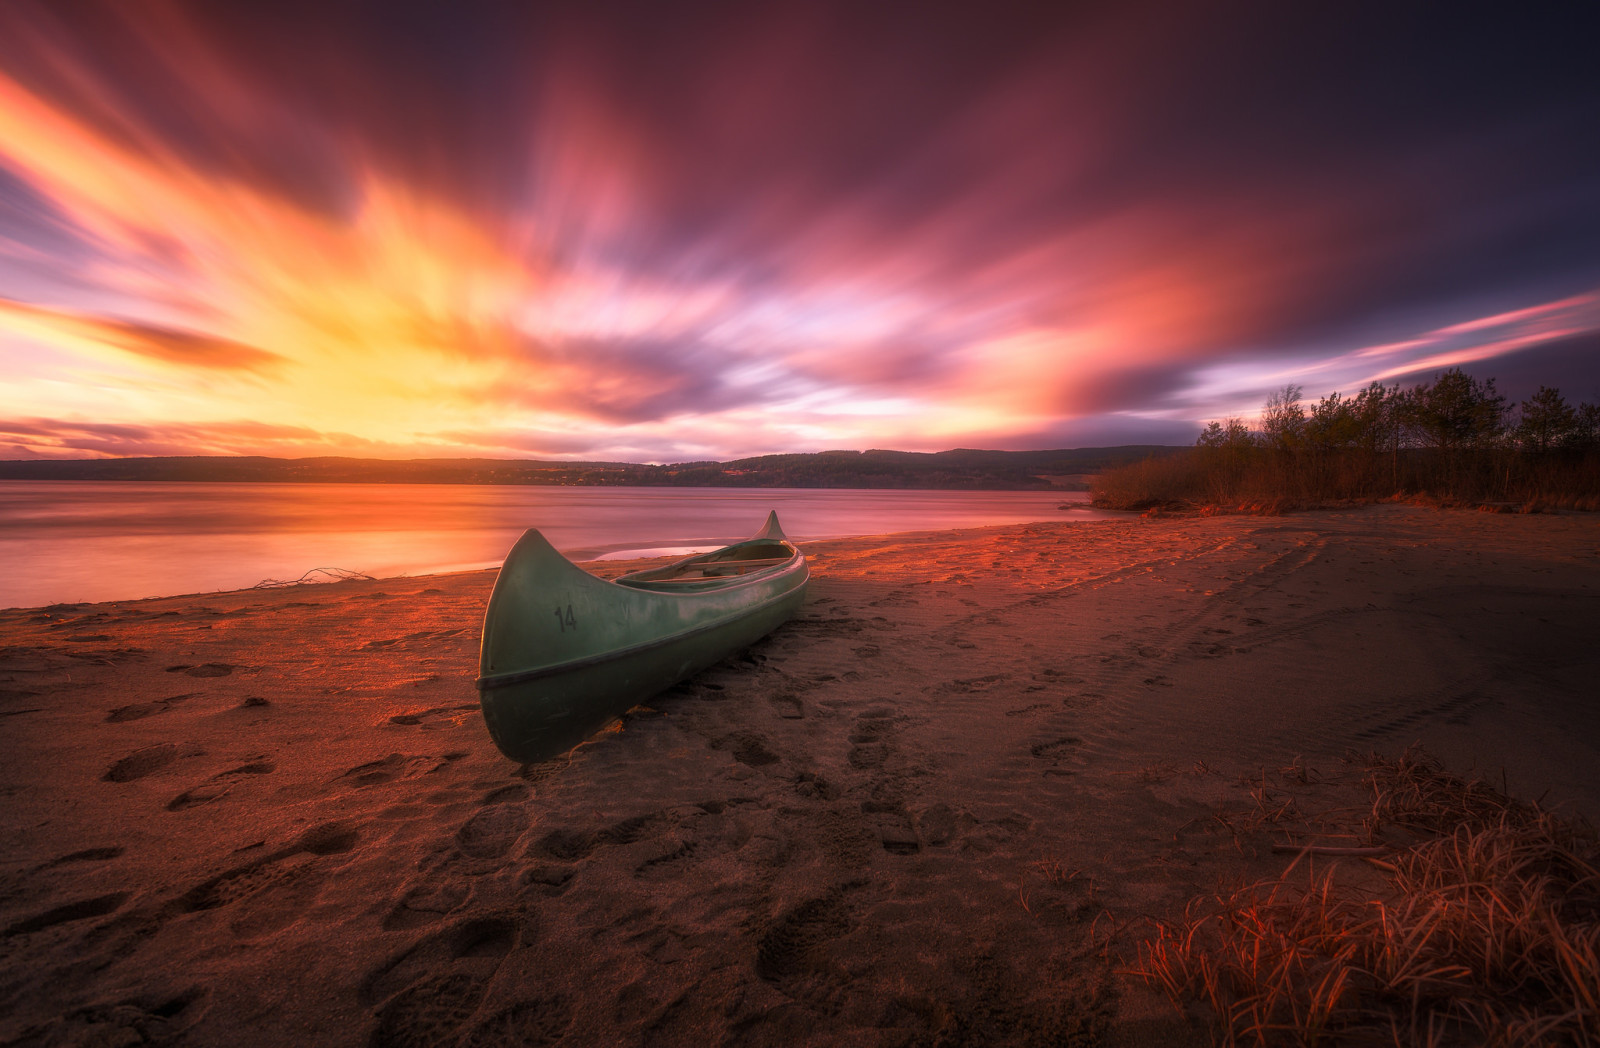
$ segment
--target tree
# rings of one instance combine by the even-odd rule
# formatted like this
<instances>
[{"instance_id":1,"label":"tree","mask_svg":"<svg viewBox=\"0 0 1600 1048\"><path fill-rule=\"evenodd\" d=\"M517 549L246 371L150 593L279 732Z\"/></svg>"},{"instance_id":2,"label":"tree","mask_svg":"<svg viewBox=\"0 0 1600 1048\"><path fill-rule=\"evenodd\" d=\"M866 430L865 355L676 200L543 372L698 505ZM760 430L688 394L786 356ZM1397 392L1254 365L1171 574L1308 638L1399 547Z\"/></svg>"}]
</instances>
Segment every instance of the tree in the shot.
<instances>
[{"instance_id":1,"label":"tree","mask_svg":"<svg viewBox=\"0 0 1600 1048\"><path fill-rule=\"evenodd\" d=\"M1557 389L1542 385L1535 395L1519 405L1519 418L1513 433L1522 450L1543 453L1575 442L1579 413L1568 405Z\"/></svg>"},{"instance_id":2,"label":"tree","mask_svg":"<svg viewBox=\"0 0 1600 1048\"><path fill-rule=\"evenodd\" d=\"M1345 448L1355 445L1359 438L1359 424L1353 409L1353 401L1342 399L1340 392L1335 392L1326 397L1322 398L1312 410L1304 425L1304 434L1307 445L1320 451L1328 451Z\"/></svg>"},{"instance_id":3,"label":"tree","mask_svg":"<svg viewBox=\"0 0 1600 1048\"><path fill-rule=\"evenodd\" d=\"M1253 446L1255 440L1241 419L1231 417L1222 422L1212 421L1207 425L1196 442L1196 446L1201 447L1223 449L1235 449Z\"/></svg>"},{"instance_id":4,"label":"tree","mask_svg":"<svg viewBox=\"0 0 1600 1048\"><path fill-rule=\"evenodd\" d=\"M1431 386L1425 383L1417 386L1404 395L1404 411L1408 427L1422 445L1452 452L1470 448L1491 446L1500 435L1506 410L1505 397L1497 392L1493 378L1480 382L1456 367L1438 376Z\"/></svg>"},{"instance_id":5,"label":"tree","mask_svg":"<svg viewBox=\"0 0 1600 1048\"><path fill-rule=\"evenodd\" d=\"M1401 395L1399 386L1387 387L1378 382L1374 382L1359 392L1350 404L1352 417L1357 431L1357 442L1364 450L1375 451L1391 450L1398 445L1398 431L1401 421L1399 414Z\"/></svg>"},{"instance_id":6,"label":"tree","mask_svg":"<svg viewBox=\"0 0 1600 1048\"><path fill-rule=\"evenodd\" d=\"M1267 446L1286 452L1293 451L1303 443L1305 435L1306 416L1301 403L1302 387L1290 384L1271 394L1265 404L1261 418L1263 441Z\"/></svg>"},{"instance_id":7,"label":"tree","mask_svg":"<svg viewBox=\"0 0 1600 1048\"><path fill-rule=\"evenodd\" d=\"M1600 405L1589 403L1583 403L1575 410L1575 420L1572 439L1576 447L1593 449L1600 446Z\"/></svg>"}]
</instances>

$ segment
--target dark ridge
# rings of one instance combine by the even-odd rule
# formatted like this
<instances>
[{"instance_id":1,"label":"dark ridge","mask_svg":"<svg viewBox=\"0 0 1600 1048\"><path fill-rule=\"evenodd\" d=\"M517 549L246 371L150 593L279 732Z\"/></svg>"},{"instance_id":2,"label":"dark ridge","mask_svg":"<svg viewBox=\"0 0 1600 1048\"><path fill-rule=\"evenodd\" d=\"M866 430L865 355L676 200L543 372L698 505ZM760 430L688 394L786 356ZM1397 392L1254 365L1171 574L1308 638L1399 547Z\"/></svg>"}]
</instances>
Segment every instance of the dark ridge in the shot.
<instances>
[{"instance_id":1,"label":"dark ridge","mask_svg":"<svg viewBox=\"0 0 1600 1048\"><path fill-rule=\"evenodd\" d=\"M931 453L878 450L769 455L725 461L655 465L638 463L476 459L391 460L332 457L285 459L262 457L178 457L0 460L0 480L134 481L268 483L397 483L615 486L663 486L1027 490L1087 490L1087 474L1184 450L1161 445L1133 445L1120 447L1027 451L953 450Z\"/></svg>"}]
</instances>

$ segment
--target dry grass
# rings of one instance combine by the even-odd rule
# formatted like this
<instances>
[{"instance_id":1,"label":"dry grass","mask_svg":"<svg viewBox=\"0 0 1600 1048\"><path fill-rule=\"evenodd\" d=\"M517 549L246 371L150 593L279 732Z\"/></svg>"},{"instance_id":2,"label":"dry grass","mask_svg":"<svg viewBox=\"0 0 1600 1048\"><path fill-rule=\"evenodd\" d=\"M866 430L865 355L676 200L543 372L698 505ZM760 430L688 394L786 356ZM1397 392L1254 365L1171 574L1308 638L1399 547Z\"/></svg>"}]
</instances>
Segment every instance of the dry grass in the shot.
<instances>
[{"instance_id":1,"label":"dry grass","mask_svg":"<svg viewBox=\"0 0 1600 1048\"><path fill-rule=\"evenodd\" d=\"M1206 476L1197 466L1195 454L1191 451L1159 458L1149 458L1097 474L1090 481L1094 504L1099 507L1131 510L1146 510L1189 505L1204 497Z\"/></svg>"},{"instance_id":2,"label":"dry grass","mask_svg":"<svg viewBox=\"0 0 1600 1048\"><path fill-rule=\"evenodd\" d=\"M1373 845L1407 837L1384 859L1341 859L1317 873L1314 853L1303 850L1275 880L1195 901L1179 921L1158 922L1132 969L1180 1005L1193 1001L1209 1007L1224 1044L1587 1045L1600 1043L1600 860L1593 832L1506 797L1485 783L1453 778L1417 750L1396 761L1367 761L1372 807L1350 831Z\"/></svg>"},{"instance_id":3,"label":"dry grass","mask_svg":"<svg viewBox=\"0 0 1600 1048\"><path fill-rule=\"evenodd\" d=\"M1393 458L1350 451L1286 455L1262 446L1227 449L1203 448L1108 469L1091 479L1092 503L1100 508L1175 513L1278 515L1289 511L1395 500L1414 501L1439 507L1492 508L1501 512L1521 513L1600 510L1600 453L1548 456L1527 455L1508 449L1475 453L1458 462L1436 451L1409 448Z\"/></svg>"}]
</instances>

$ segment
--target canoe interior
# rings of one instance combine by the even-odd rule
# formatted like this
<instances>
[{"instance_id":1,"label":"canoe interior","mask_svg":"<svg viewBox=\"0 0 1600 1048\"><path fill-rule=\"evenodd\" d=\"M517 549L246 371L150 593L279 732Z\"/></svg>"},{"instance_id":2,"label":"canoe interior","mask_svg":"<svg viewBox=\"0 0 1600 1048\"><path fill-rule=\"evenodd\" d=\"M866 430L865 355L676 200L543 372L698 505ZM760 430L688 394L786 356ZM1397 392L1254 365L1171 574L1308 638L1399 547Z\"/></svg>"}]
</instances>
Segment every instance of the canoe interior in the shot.
<instances>
[{"instance_id":1,"label":"canoe interior","mask_svg":"<svg viewBox=\"0 0 1600 1048\"><path fill-rule=\"evenodd\" d=\"M614 580L617 584L642 589L670 590L681 586L702 584L709 580L733 579L775 571L792 562L801 553L791 544L783 540L756 539L685 559L664 567L644 570L621 576Z\"/></svg>"}]
</instances>

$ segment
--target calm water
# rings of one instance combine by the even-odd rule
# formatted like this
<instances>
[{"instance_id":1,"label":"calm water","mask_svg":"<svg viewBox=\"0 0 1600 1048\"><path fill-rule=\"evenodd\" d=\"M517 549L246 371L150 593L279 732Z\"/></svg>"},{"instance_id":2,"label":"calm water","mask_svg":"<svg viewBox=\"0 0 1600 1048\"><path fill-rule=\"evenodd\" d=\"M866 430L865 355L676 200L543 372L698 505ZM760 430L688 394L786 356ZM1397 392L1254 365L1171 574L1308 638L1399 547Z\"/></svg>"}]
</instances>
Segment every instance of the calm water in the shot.
<instances>
[{"instance_id":1,"label":"calm water","mask_svg":"<svg viewBox=\"0 0 1600 1048\"><path fill-rule=\"evenodd\" d=\"M1089 510L1083 493L474 486L68 482L0 481L0 608L134 598L246 588L266 580L295 580L314 568L339 568L385 578L497 566L523 529L536 526L560 549L580 559L627 551L716 546L747 537L761 526L769 509L777 509L787 534L797 540L1037 521L1079 520L1113 516Z\"/></svg>"}]
</instances>

